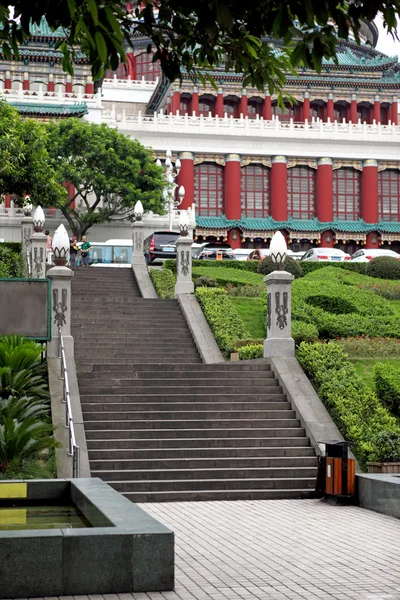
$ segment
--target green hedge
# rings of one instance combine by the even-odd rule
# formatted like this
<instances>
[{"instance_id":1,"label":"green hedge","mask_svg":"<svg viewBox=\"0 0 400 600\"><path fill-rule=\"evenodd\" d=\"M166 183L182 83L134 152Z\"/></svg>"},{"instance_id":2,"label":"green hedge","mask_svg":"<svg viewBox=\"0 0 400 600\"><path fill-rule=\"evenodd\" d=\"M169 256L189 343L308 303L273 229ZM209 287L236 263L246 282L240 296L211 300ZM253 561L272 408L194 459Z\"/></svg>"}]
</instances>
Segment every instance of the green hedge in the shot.
<instances>
[{"instance_id":1,"label":"green hedge","mask_svg":"<svg viewBox=\"0 0 400 600\"><path fill-rule=\"evenodd\" d=\"M297 357L302 367L316 389L319 396L328 409L332 417L345 439L352 441L356 444L356 455L363 466L375 450L373 440L379 434L386 431L400 431L397 421L381 403L377 396L357 374L341 347L331 342L324 344L320 343L314 344L302 343L297 352Z\"/></svg>"},{"instance_id":2,"label":"green hedge","mask_svg":"<svg viewBox=\"0 0 400 600\"><path fill-rule=\"evenodd\" d=\"M213 268L201 266L193 266L193 279L200 277L207 277L212 279L221 285L232 284L237 286L252 285L258 285L263 286L263 276L259 274L243 270L217 267Z\"/></svg>"},{"instance_id":3,"label":"green hedge","mask_svg":"<svg viewBox=\"0 0 400 600\"><path fill-rule=\"evenodd\" d=\"M400 370L394 366L378 362L375 366L374 373L374 377L377 394L381 401L388 409L397 414L400 414Z\"/></svg>"},{"instance_id":4,"label":"green hedge","mask_svg":"<svg viewBox=\"0 0 400 600\"><path fill-rule=\"evenodd\" d=\"M0 243L0 278L19 278L24 276L23 263L21 252L21 243L11 242Z\"/></svg>"},{"instance_id":5,"label":"green hedge","mask_svg":"<svg viewBox=\"0 0 400 600\"><path fill-rule=\"evenodd\" d=\"M282 269L290 273L296 278L302 277L302 268L300 262L293 259L289 256L287 256ZM258 266L257 272L265 276L277 270L277 266L270 256L268 256L261 260Z\"/></svg>"},{"instance_id":6,"label":"green hedge","mask_svg":"<svg viewBox=\"0 0 400 600\"><path fill-rule=\"evenodd\" d=\"M249 360L263 358L264 354L264 348L263 344L249 344L239 348L239 360Z\"/></svg>"},{"instance_id":7,"label":"green hedge","mask_svg":"<svg viewBox=\"0 0 400 600\"><path fill-rule=\"evenodd\" d=\"M359 263L348 261L341 262L329 263L329 267L340 269L342 269L361 274L365 274L365 271L367 263ZM307 274L327 267L327 263L323 262L313 261L299 261L301 265L303 276L307 275Z\"/></svg>"},{"instance_id":8,"label":"green hedge","mask_svg":"<svg viewBox=\"0 0 400 600\"><path fill-rule=\"evenodd\" d=\"M171 270L165 269L160 269L150 268L150 276L154 286L157 293L160 298L174 298L175 292L175 286L176 280L175 276Z\"/></svg>"},{"instance_id":9,"label":"green hedge","mask_svg":"<svg viewBox=\"0 0 400 600\"><path fill-rule=\"evenodd\" d=\"M385 256L381 256L373 259L366 264L366 274L372 277L384 279L395 280L400 280L400 263L395 257Z\"/></svg>"},{"instance_id":10,"label":"green hedge","mask_svg":"<svg viewBox=\"0 0 400 600\"><path fill-rule=\"evenodd\" d=\"M196 289L195 294L198 301L209 324L218 345L223 352L228 353L233 351L235 341L239 339L245 339L249 337L248 333L243 322L224 289L218 288L211 288L201 287Z\"/></svg>"},{"instance_id":11,"label":"green hedge","mask_svg":"<svg viewBox=\"0 0 400 600\"><path fill-rule=\"evenodd\" d=\"M259 261L249 261L227 260L222 261L210 260L193 260L193 267L216 268L226 268L252 272L257 273ZM164 268L171 270L176 272L176 260L170 259L164 261Z\"/></svg>"}]
</instances>

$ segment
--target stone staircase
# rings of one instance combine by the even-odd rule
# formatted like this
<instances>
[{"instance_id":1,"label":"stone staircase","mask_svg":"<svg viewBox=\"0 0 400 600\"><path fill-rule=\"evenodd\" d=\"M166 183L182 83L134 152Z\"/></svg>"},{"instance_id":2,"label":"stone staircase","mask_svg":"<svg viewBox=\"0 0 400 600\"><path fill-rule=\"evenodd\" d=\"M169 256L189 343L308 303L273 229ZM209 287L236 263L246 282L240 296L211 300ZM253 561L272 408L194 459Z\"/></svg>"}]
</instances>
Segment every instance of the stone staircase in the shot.
<instances>
[{"instance_id":1,"label":"stone staircase","mask_svg":"<svg viewBox=\"0 0 400 600\"><path fill-rule=\"evenodd\" d=\"M75 357L92 475L100 477L134 502L190 500L295 498L311 496L315 484L316 460L313 448L268 365L250 362L207 365L202 363L177 300L142 299L130 269L84 268L76 269L73 281L72 334L75 339Z\"/></svg>"}]
</instances>

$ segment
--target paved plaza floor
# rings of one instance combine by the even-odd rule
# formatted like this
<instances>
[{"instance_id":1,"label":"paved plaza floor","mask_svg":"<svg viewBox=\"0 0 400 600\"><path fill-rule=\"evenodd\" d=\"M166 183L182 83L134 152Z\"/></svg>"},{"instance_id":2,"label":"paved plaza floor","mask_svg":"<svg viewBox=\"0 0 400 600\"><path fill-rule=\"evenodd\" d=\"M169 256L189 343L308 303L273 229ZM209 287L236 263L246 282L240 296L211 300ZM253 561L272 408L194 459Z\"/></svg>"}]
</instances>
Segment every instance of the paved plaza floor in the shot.
<instances>
[{"instance_id":1,"label":"paved plaza floor","mask_svg":"<svg viewBox=\"0 0 400 600\"><path fill-rule=\"evenodd\" d=\"M400 520L355 507L330 506L318 500L272 500L266 501L208 502L141 504L142 508L175 531L176 541L176 588L174 592L89 596L90 600L257 600L282 600L291 599L324 600L331 599L400 600ZM78 600L88 597L73 597Z\"/></svg>"}]
</instances>

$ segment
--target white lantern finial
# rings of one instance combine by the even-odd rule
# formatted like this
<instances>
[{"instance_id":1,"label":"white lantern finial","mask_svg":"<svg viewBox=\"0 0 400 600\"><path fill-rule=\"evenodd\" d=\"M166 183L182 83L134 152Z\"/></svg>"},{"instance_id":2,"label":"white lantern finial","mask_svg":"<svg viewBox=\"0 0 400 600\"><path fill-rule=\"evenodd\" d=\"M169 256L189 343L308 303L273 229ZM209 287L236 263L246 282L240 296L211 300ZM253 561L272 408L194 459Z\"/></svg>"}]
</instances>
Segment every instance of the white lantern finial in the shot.
<instances>
[{"instance_id":1,"label":"white lantern finial","mask_svg":"<svg viewBox=\"0 0 400 600\"><path fill-rule=\"evenodd\" d=\"M33 228L35 232L42 232L44 228L45 222L45 217L44 212L41 206L37 206L33 214Z\"/></svg>"},{"instance_id":2,"label":"white lantern finial","mask_svg":"<svg viewBox=\"0 0 400 600\"><path fill-rule=\"evenodd\" d=\"M136 220L140 221L144 213L144 210L142 202L139 200L138 200L135 205L134 208L134 213Z\"/></svg>"},{"instance_id":3,"label":"white lantern finial","mask_svg":"<svg viewBox=\"0 0 400 600\"><path fill-rule=\"evenodd\" d=\"M188 214L186 210L182 210L180 213L179 218L179 228L181 236L187 236L188 234L189 227L190 223Z\"/></svg>"},{"instance_id":4,"label":"white lantern finial","mask_svg":"<svg viewBox=\"0 0 400 600\"><path fill-rule=\"evenodd\" d=\"M57 229L54 234L52 242L52 246L54 255L54 263L59 266L62 266L66 264L70 245L68 233L63 224L61 224Z\"/></svg>"},{"instance_id":5,"label":"white lantern finial","mask_svg":"<svg viewBox=\"0 0 400 600\"><path fill-rule=\"evenodd\" d=\"M270 247L270 255L273 262L277 264L278 269L282 269L284 263L286 258L287 252L287 245L285 239L283 235L280 231L276 231L271 240Z\"/></svg>"}]
</instances>

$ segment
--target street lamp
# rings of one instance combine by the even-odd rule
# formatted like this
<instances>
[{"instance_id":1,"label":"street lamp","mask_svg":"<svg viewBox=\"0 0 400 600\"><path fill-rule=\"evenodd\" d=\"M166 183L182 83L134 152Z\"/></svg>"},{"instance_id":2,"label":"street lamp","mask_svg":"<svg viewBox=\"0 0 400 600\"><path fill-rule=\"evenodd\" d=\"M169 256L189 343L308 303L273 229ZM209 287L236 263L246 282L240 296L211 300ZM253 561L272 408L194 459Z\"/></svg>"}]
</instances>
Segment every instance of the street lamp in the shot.
<instances>
[{"instance_id":1,"label":"street lamp","mask_svg":"<svg viewBox=\"0 0 400 600\"><path fill-rule=\"evenodd\" d=\"M273 262L276 263L278 270L282 270L284 263L286 259L287 251L287 245L285 239L283 235L280 231L276 231L271 240L270 247L270 255Z\"/></svg>"},{"instance_id":2,"label":"street lamp","mask_svg":"<svg viewBox=\"0 0 400 600\"><path fill-rule=\"evenodd\" d=\"M35 232L42 232L44 228L45 222L45 217L44 212L41 206L37 206L33 214L33 228Z\"/></svg>"},{"instance_id":3,"label":"street lamp","mask_svg":"<svg viewBox=\"0 0 400 600\"><path fill-rule=\"evenodd\" d=\"M172 155L171 150L166 150L166 157L163 167L161 160L157 158L156 165L164 168L164 177L167 183L164 193L164 197L166 201L167 209L169 217L169 229L171 232L173 225L173 215L183 200L185 195L185 188L181 185L178 192L178 198L176 198L175 190L179 186L175 181L180 173L181 167L181 162L179 158L176 160L174 165L171 159Z\"/></svg>"},{"instance_id":4,"label":"street lamp","mask_svg":"<svg viewBox=\"0 0 400 600\"><path fill-rule=\"evenodd\" d=\"M54 255L54 261L55 265L60 266L66 266L69 249L69 237L66 229L62 223L57 229L54 234L52 242L53 251Z\"/></svg>"}]
</instances>

